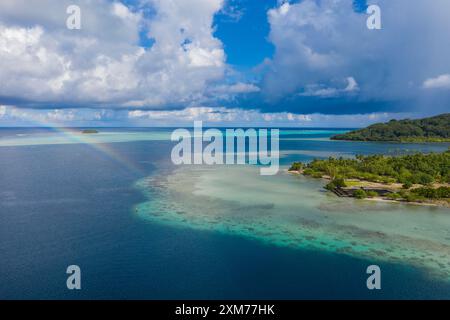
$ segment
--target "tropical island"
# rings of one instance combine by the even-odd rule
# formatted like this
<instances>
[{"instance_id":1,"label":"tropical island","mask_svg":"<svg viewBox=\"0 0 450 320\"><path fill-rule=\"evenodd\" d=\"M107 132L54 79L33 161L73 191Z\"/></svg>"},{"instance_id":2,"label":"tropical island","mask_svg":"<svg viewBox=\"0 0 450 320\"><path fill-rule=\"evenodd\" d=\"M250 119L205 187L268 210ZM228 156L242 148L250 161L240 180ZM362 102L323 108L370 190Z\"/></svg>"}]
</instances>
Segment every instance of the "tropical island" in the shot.
<instances>
[{"instance_id":1,"label":"tropical island","mask_svg":"<svg viewBox=\"0 0 450 320\"><path fill-rule=\"evenodd\" d=\"M366 128L353 131L343 134L336 135L330 138L334 140L363 141L406 142L450 142L450 113L440 115L428 118L413 120L408 119L402 120L392 120L387 123L380 123L374 124Z\"/></svg>"},{"instance_id":2,"label":"tropical island","mask_svg":"<svg viewBox=\"0 0 450 320\"><path fill-rule=\"evenodd\" d=\"M84 129L86 130L82 130L82 134L95 134L99 133L99 131L94 129Z\"/></svg>"},{"instance_id":3,"label":"tropical island","mask_svg":"<svg viewBox=\"0 0 450 320\"><path fill-rule=\"evenodd\" d=\"M358 156L354 159L331 158L324 160L316 159L306 164L297 161L290 167L289 172L296 173L315 178L325 179L329 182L324 187L342 197L353 197L361 199L369 199L387 201L396 201L434 205L438 205L450 207L450 150L443 153L418 154L397 156L374 155L366 156Z\"/></svg>"}]
</instances>

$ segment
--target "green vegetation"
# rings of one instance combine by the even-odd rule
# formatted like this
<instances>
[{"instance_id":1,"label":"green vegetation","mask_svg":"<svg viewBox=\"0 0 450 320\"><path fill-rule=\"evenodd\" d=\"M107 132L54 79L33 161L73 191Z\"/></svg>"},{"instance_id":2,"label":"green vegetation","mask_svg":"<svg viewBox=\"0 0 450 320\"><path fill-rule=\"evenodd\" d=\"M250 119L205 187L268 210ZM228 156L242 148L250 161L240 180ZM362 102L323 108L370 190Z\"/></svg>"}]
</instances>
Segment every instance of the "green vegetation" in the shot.
<instances>
[{"instance_id":1,"label":"green vegetation","mask_svg":"<svg viewBox=\"0 0 450 320\"><path fill-rule=\"evenodd\" d=\"M330 139L337 140L364 141L383 141L406 142L450 142L450 113L449 113L429 118L414 120L392 120L387 123L380 123L372 125L366 128L334 136Z\"/></svg>"},{"instance_id":2,"label":"green vegetation","mask_svg":"<svg viewBox=\"0 0 450 320\"><path fill-rule=\"evenodd\" d=\"M373 191L368 191L366 192L367 196L367 197L372 198L377 197L379 196L377 192Z\"/></svg>"},{"instance_id":3,"label":"green vegetation","mask_svg":"<svg viewBox=\"0 0 450 320\"><path fill-rule=\"evenodd\" d=\"M82 134L94 134L99 133L97 130L93 129L86 129L82 131Z\"/></svg>"},{"instance_id":4,"label":"green vegetation","mask_svg":"<svg viewBox=\"0 0 450 320\"><path fill-rule=\"evenodd\" d=\"M392 193L388 195L387 194L387 198L393 200L398 200L402 199L402 196L398 193Z\"/></svg>"},{"instance_id":5,"label":"green vegetation","mask_svg":"<svg viewBox=\"0 0 450 320\"><path fill-rule=\"evenodd\" d=\"M327 178L331 180L325 188L342 194L335 189L344 189L343 193L360 199L377 197L381 194L390 199L414 202L422 202L428 200L450 199L450 158L450 150L442 153L416 154L393 157L380 155L358 156L354 159L332 158L322 160L316 159L307 164L295 163L290 167L292 171L301 171L304 175L316 178ZM391 189L392 193L385 195Z\"/></svg>"},{"instance_id":6,"label":"green vegetation","mask_svg":"<svg viewBox=\"0 0 450 320\"><path fill-rule=\"evenodd\" d=\"M422 187L409 190L410 191L403 190L389 194L387 197L388 199L397 200L403 200L409 202L426 202L429 200L442 200L446 199L448 202L450 199L450 187L446 186L442 186L437 188L427 187Z\"/></svg>"},{"instance_id":7,"label":"green vegetation","mask_svg":"<svg viewBox=\"0 0 450 320\"><path fill-rule=\"evenodd\" d=\"M410 192L415 195L424 197L428 199L435 199L450 198L450 187L449 187L441 186L443 187L435 188L425 187L414 189Z\"/></svg>"},{"instance_id":8,"label":"green vegetation","mask_svg":"<svg viewBox=\"0 0 450 320\"><path fill-rule=\"evenodd\" d=\"M406 181L403 185L402 187L407 190L411 188L413 185L414 184L410 181Z\"/></svg>"},{"instance_id":9,"label":"green vegetation","mask_svg":"<svg viewBox=\"0 0 450 320\"><path fill-rule=\"evenodd\" d=\"M399 192L394 192L388 195L387 198L393 200L402 200L408 202L426 202L428 198L421 196L417 194L410 191L405 191L403 190ZM431 198L429 198L429 199L433 199Z\"/></svg>"},{"instance_id":10,"label":"green vegetation","mask_svg":"<svg viewBox=\"0 0 450 320\"><path fill-rule=\"evenodd\" d=\"M303 164L300 162L297 162L293 163L289 169L289 171L299 171L303 169Z\"/></svg>"},{"instance_id":11,"label":"green vegetation","mask_svg":"<svg viewBox=\"0 0 450 320\"><path fill-rule=\"evenodd\" d=\"M353 194L355 198L359 199L363 199L367 198L367 194L364 190L360 189L358 189L353 193L355 194Z\"/></svg>"},{"instance_id":12,"label":"green vegetation","mask_svg":"<svg viewBox=\"0 0 450 320\"><path fill-rule=\"evenodd\" d=\"M315 177L320 177L327 176L334 180L338 178L345 179L357 179L374 182L383 183L400 183L405 185L409 188L414 184L429 185L433 183L450 183L450 150L443 153L417 154L392 157L380 155L362 156L357 156L356 159L331 158L324 160L316 159L306 165L298 163L294 166L303 168L304 175Z\"/></svg>"},{"instance_id":13,"label":"green vegetation","mask_svg":"<svg viewBox=\"0 0 450 320\"><path fill-rule=\"evenodd\" d=\"M342 188L347 187L347 186L344 179L340 178L336 178L325 186L326 189L330 190L334 190L336 188Z\"/></svg>"}]
</instances>

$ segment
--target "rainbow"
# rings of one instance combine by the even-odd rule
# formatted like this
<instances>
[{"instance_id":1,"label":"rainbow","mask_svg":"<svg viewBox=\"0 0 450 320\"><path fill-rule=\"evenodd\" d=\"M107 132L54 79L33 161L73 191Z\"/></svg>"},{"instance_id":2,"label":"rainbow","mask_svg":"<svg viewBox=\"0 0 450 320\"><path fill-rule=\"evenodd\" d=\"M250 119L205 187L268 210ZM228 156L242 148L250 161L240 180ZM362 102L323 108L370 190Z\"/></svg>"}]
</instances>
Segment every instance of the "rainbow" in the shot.
<instances>
[{"instance_id":1,"label":"rainbow","mask_svg":"<svg viewBox=\"0 0 450 320\"><path fill-rule=\"evenodd\" d=\"M40 122L33 119L31 124L36 127L47 128L52 131L61 135L63 139L63 143L84 144L96 152L100 153L110 160L117 163L131 171L133 174L143 175L144 173L143 169L125 155L112 148L111 143L105 142L98 139L99 135L82 134L82 128L70 128L64 127L61 123L45 121L46 122ZM25 137L20 139L26 139ZM58 142L54 144L60 144Z\"/></svg>"},{"instance_id":2,"label":"rainbow","mask_svg":"<svg viewBox=\"0 0 450 320\"><path fill-rule=\"evenodd\" d=\"M130 171L136 174L141 175L144 173L142 168L138 166L135 162L122 153L118 152L111 145L111 143L105 142L98 142L96 135L82 134L81 131L83 129L77 128L67 128L54 126L50 129L61 134L66 138L74 143L83 144L87 146L96 152L101 154L110 160L121 165L126 168Z\"/></svg>"}]
</instances>

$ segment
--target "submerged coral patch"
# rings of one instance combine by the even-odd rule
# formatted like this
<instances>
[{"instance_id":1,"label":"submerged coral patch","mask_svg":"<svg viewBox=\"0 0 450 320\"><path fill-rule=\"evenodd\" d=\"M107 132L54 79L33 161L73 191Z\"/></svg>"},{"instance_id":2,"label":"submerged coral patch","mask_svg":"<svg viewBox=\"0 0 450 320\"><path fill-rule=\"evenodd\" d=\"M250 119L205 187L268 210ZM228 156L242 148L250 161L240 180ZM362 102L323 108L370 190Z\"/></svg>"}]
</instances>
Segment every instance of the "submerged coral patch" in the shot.
<instances>
[{"instance_id":1,"label":"submerged coral patch","mask_svg":"<svg viewBox=\"0 0 450 320\"><path fill-rule=\"evenodd\" d=\"M270 177L259 176L257 168L250 166L216 166L212 167L198 166L178 168L173 172L151 176L138 182L138 186L149 199L136 207L137 214L147 220L176 227L190 228L224 233L254 239L271 245L301 249L320 250L363 258L373 261L383 261L401 263L426 270L430 275L450 280L450 242L449 238L450 226L450 215L448 209L444 208L421 207L394 203L380 203L349 199L342 199L326 193L318 192L322 185L313 179L282 174Z\"/></svg>"}]
</instances>

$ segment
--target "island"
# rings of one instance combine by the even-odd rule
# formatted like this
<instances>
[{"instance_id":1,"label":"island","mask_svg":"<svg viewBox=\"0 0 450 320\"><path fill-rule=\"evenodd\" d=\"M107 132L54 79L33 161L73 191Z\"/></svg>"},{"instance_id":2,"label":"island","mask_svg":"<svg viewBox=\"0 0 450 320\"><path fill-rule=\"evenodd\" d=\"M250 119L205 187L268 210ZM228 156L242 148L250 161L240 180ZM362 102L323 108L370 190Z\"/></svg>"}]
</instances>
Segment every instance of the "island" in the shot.
<instances>
[{"instance_id":1,"label":"island","mask_svg":"<svg viewBox=\"0 0 450 320\"><path fill-rule=\"evenodd\" d=\"M408 119L402 120L392 120L387 123L380 123L374 124L366 128L353 131L343 134L336 135L330 138L334 140L363 141L406 142L450 142L450 113L440 115L428 118L413 120Z\"/></svg>"},{"instance_id":2,"label":"island","mask_svg":"<svg viewBox=\"0 0 450 320\"><path fill-rule=\"evenodd\" d=\"M82 134L95 134L99 133L97 130L93 129L86 129L82 131Z\"/></svg>"},{"instance_id":3,"label":"island","mask_svg":"<svg viewBox=\"0 0 450 320\"><path fill-rule=\"evenodd\" d=\"M326 189L341 197L352 197L360 199L369 199L381 201L394 201L450 207L450 149L445 152L424 154L418 153L409 155L395 156L374 155L366 156L359 155L354 159L335 158L331 157L324 160L316 159L306 164L297 161L291 165L289 172L326 180Z\"/></svg>"}]
</instances>

